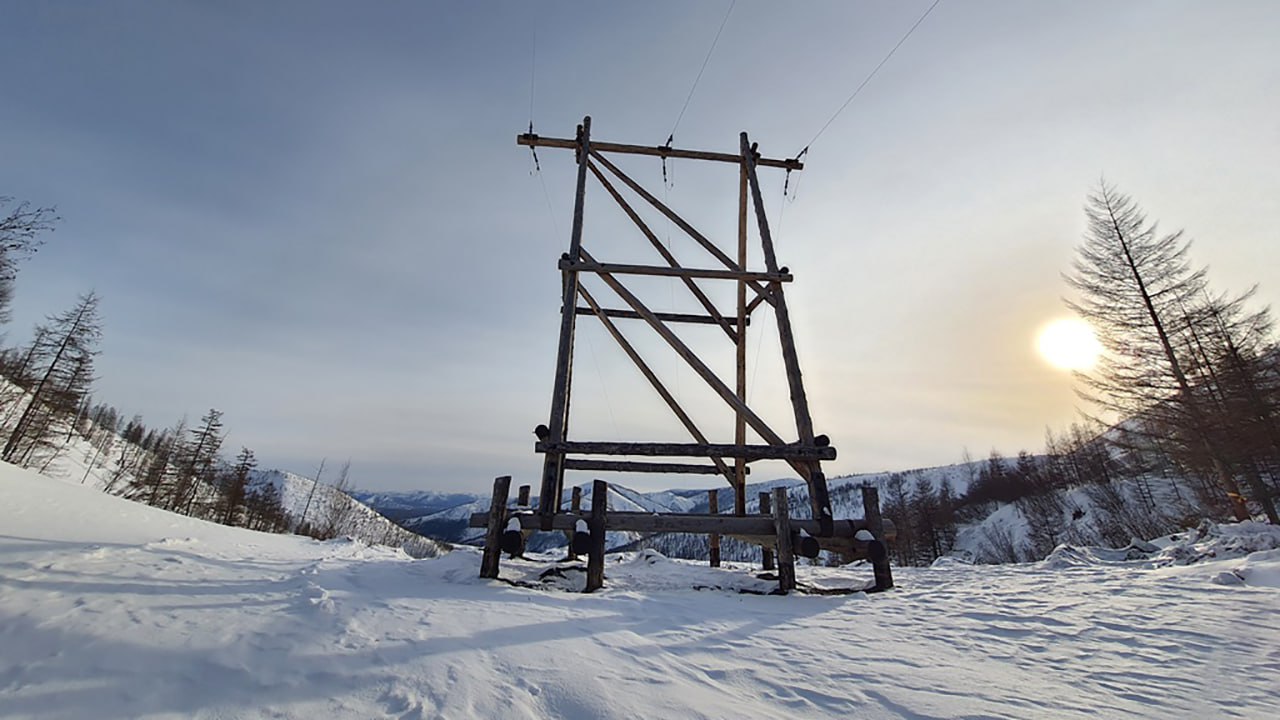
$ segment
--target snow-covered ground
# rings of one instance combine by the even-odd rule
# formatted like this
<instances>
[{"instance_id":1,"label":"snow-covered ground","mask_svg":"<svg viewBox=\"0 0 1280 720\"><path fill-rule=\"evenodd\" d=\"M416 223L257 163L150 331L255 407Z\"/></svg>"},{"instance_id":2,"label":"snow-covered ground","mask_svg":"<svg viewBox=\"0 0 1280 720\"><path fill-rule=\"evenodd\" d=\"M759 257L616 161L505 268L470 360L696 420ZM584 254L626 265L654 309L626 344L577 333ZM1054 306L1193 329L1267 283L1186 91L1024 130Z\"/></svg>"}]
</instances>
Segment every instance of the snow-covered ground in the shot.
<instances>
[{"instance_id":1,"label":"snow-covered ground","mask_svg":"<svg viewBox=\"0 0 1280 720\"><path fill-rule=\"evenodd\" d=\"M576 576L536 583L546 563L504 562L504 578L541 585L535 588L477 579L479 553L461 548L438 559L414 560L398 551L355 543L261 534L177 516L70 483L0 465L0 718L803 718L1276 717L1280 706L1280 550L1269 549L1274 527L1235 526L1162 543L1168 563L1099 552L1063 552L1050 562L992 567L943 562L932 568L895 570L900 588L884 594L759 596L736 591L771 587L743 567L714 570L651 553L608 556L606 590L590 595L562 591ZM869 570L800 567L800 582L829 588L862 584Z\"/></svg>"}]
</instances>

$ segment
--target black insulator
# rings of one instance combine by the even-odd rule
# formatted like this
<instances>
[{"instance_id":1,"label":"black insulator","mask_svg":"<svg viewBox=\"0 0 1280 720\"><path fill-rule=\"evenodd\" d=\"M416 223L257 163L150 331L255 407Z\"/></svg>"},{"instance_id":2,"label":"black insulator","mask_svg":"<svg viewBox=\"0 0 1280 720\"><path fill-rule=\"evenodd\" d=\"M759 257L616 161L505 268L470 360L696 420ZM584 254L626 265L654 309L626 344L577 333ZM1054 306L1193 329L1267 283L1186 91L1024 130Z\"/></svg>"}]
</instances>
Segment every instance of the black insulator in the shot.
<instances>
[{"instance_id":1,"label":"black insulator","mask_svg":"<svg viewBox=\"0 0 1280 720\"><path fill-rule=\"evenodd\" d=\"M574 533L572 544L572 549L575 554L586 554L590 552L591 546L591 534L587 532L578 531Z\"/></svg>"},{"instance_id":2,"label":"black insulator","mask_svg":"<svg viewBox=\"0 0 1280 720\"><path fill-rule=\"evenodd\" d=\"M789 274L790 272L789 267L787 266L782 266L782 267L778 269L781 274Z\"/></svg>"},{"instance_id":3,"label":"black insulator","mask_svg":"<svg viewBox=\"0 0 1280 720\"><path fill-rule=\"evenodd\" d=\"M536 437L540 440L546 440L549 436L550 432L548 427L540 423L533 431Z\"/></svg>"},{"instance_id":4,"label":"black insulator","mask_svg":"<svg viewBox=\"0 0 1280 720\"><path fill-rule=\"evenodd\" d=\"M819 434L814 439L814 444L819 447L825 447L829 446L831 441L828 435L824 434Z\"/></svg>"},{"instance_id":5,"label":"black insulator","mask_svg":"<svg viewBox=\"0 0 1280 720\"><path fill-rule=\"evenodd\" d=\"M867 555L869 560L874 564L878 564L887 560L887 549L884 543L879 540L871 540L867 546Z\"/></svg>"},{"instance_id":6,"label":"black insulator","mask_svg":"<svg viewBox=\"0 0 1280 720\"><path fill-rule=\"evenodd\" d=\"M817 539L808 535L804 535L799 538L796 549L798 554L804 557L812 559L818 556L821 548Z\"/></svg>"},{"instance_id":7,"label":"black insulator","mask_svg":"<svg viewBox=\"0 0 1280 720\"><path fill-rule=\"evenodd\" d=\"M524 548L524 537L522 532L518 530L507 530L502 533L500 541L500 549L512 557L516 557L522 555Z\"/></svg>"}]
</instances>

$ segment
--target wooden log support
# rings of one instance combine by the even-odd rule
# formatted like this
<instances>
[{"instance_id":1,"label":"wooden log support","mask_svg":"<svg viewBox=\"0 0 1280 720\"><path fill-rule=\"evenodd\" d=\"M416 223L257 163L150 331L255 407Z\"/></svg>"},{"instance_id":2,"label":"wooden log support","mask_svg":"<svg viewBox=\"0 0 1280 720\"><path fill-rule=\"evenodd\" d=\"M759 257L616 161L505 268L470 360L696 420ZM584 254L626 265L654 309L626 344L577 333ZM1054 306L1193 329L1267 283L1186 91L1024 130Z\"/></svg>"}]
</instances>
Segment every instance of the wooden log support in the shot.
<instances>
[{"instance_id":1,"label":"wooden log support","mask_svg":"<svg viewBox=\"0 0 1280 720\"><path fill-rule=\"evenodd\" d=\"M762 569L766 571L775 570L774 551L771 545L767 544L761 544L762 558ZM759 492L759 514L766 516L771 516L771 498L770 493L766 491Z\"/></svg>"},{"instance_id":2,"label":"wooden log support","mask_svg":"<svg viewBox=\"0 0 1280 720\"><path fill-rule=\"evenodd\" d=\"M604 574L604 561L607 525L608 484L596 479L593 483L591 518L589 522L591 537L591 545L588 555L588 569L584 592L589 593L603 586Z\"/></svg>"},{"instance_id":3,"label":"wooden log support","mask_svg":"<svg viewBox=\"0 0 1280 720\"><path fill-rule=\"evenodd\" d=\"M776 530L771 517L756 515L739 516L723 514L666 514L646 512L613 511L608 514L609 530L645 533L687 533L705 535L713 533L738 536L771 538ZM819 537L820 522L812 519L791 517L790 523L793 531L803 530L819 539L820 543L851 540L859 530L868 528L863 520L847 520L836 523L834 536L827 538ZM553 519L553 530L572 530L580 516L560 512ZM512 514L506 522L517 521L523 529L536 529L540 527L540 518L535 514ZM475 513L470 518L469 527L485 528L489 513ZM884 520L884 531L887 539L893 539L895 530L891 522Z\"/></svg>"},{"instance_id":4,"label":"wooden log support","mask_svg":"<svg viewBox=\"0 0 1280 720\"><path fill-rule=\"evenodd\" d=\"M774 497L773 520L775 525L778 572L779 590L783 595L796 588L795 561L792 546L792 531L788 496L785 488L774 488Z\"/></svg>"},{"instance_id":5,"label":"wooden log support","mask_svg":"<svg viewBox=\"0 0 1280 720\"><path fill-rule=\"evenodd\" d=\"M681 313L654 312L654 316L665 322L674 323L717 325L721 323L715 316ZM629 310L606 308L602 308L600 314L613 319L644 319L639 313ZM579 316L588 315L598 315L592 308L579 306L576 311ZM745 321L745 326L750 324L749 316Z\"/></svg>"},{"instance_id":6,"label":"wooden log support","mask_svg":"<svg viewBox=\"0 0 1280 720\"><path fill-rule=\"evenodd\" d=\"M709 563L711 567L721 567L721 558L720 535L716 533L709 534ZM717 515L719 510L718 503L718 490L714 489L708 489L708 496L709 514L713 515Z\"/></svg>"},{"instance_id":7,"label":"wooden log support","mask_svg":"<svg viewBox=\"0 0 1280 720\"><path fill-rule=\"evenodd\" d=\"M627 472L673 474L705 474L718 475L723 474L720 468L715 465L672 463L657 463L571 459L565 458L564 463L564 469L569 470L609 472Z\"/></svg>"},{"instance_id":8,"label":"wooden log support","mask_svg":"<svg viewBox=\"0 0 1280 720\"><path fill-rule=\"evenodd\" d=\"M842 554L849 554L855 559L868 558L867 548L875 541L860 540L850 535L838 535L826 538L809 535L807 540L812 541L809 546L811 553L813 549L812 542L817 543L817 549ZM772 530L768 535L741 534L729 532L724 534L742 542L772 548L776 543L776 536ZM793 531L792 554L805 555L799 548L802 541L806 539L801 533L798 524L813 523L816 529L816 522L808 519L799 519L792 517ZM771 524L772 518L765 518ZM837 527L843 524L838 521ZM863 538L869 534L864 533Z\"/></svg>"},{"instance_id":9,"label":"wooden log support","mask_svg":"<svg viewBox=\"0 0 1280 720\"><path fill-rule=\"evenodd\" d=\"M570 509L570 513L575 516L579 515L581 511L581 486L574 485L572 489ZM574 529L569 529L564 531L567 543L567 548L566 561L578 560L578 555L575 551L574 546Z\"/></svg>"},{"instance_id":10,"label":"wooden log support","mask_svg":"<svg viewBox=\"0 0 1280 720\"><path fill-rule=\"evenodd\" d=\"M549 440L535 443L535 451L541 453L598 455L623 455L675 457L717 457L742 458L748 460L791 459L834 460L837 454L834 447L803 446L791 444L767 445L745 445L702 443L654 443L579 441L553 442Z\"/></svg>"},{"instance_id":11,"label":"wooden log support","mask_svg":"<svg viewBox=\"0 0 1280 720\"><path fill-rule=\"evenodd\" d=\"M579 272L589 272L599 274L638 275L700 279L735 280L754 280L772 282L792 282L795 277L788 272L774 271L757 271L708 269L597 262L573 262L562 258L559 264L560 270Z\"/></svg>"},{"instance_id":12,"label":"wooden log support","mask_svg":"<svg viewBox=\"0 0 1280 720\"><path fill-rule=\"evenodd\" d=\"M735 380L735 392L742 405L747 405L747 329L749 318L746 301L746 281L741 279L736 284L736 307ZM748 184L745 165L739 164L738 246L737 265L740 270L745 270L748 262L747 193ZM733 483L735 491L735 515L745 516L745 492L747 468L746 459L735 458ZM734 443L740 445L746 444L746 420L741 412L735 412Z\"/></svg>"},{"instance_id":13,"label":"wooden log support","mask_svg":"<svg viewBox=\"0 0 1280 720\"><path fill-rule=\"evenodd\" d=\"M486 532L480 574L480 578L497 579L499 571L501 534L504 528L504 524L511 480L511 476L500 476L495 479L491 505L486 518Z\"/></svg>"},{"instance_id":14,"label":"wooden log support","mask_svg":"<svg viewBox=\"0 0 1280 720\"><path fill-rule=\"evenodd\" d=\"M740 161L739 156L734 154L673 148L665 145L649 146L608 142L594 142L591 147L598 152L645 155L664 158L677 158L736 163ZM546 137L531 133L522 133L517 136L517 144L523 146L575 149L579 146L576 141L570 139ZM761 166L772 167L795 171L802 170L804 165L798 158L782 159L759 158L756 163Z\"/></svg>"},{"instance_id":15,"label":"wooden log support","mask_svg":"<svg viewBox=\"0 0 1280 720\"><path fill-rule=\"evenodd\" d=\"M530 507L530 503L531 485L521 485L518 489L517 507L526 508Z\"/></svg>"},{"instance_id":16,"label":"wooden log support","mask_svg":"<svg viewBox=\"0 0 1280 720\"><path fill-rule=\"evenodd\" d=\"M861 489L864 511L864 517L869 531L874 537L867 549L867 555L872 564L876 590L886 590L894 587L891 569L885 544L886 530L880 507L877 487L868 483L863 485Z\"/></svg>"},{"instance_id":17,"label":"wooden log support","mask_svg":"<svg viewBox=\"0 0 1280 720\"><path fill-rule=\"evenodd\" d=\"M810 445L815 443L811 417L804 388L788 311L781 284L773 283L769 286L774 293L773 304L778 327L779 338L800 445ZM758 160L747 135L744 131L740 136L741 161L746 173L754 207L767 271L772 274L780 272L756 171ZM808 484L812 516L822 522L822 535L829 536L832 532L833 519L825 477L815 462L806 472L798 466Z\"/></svg>"},{"instance_id":18,"label":"wooden log support","mask_svg":"<svg viewBox=\"0 0 1280 720\"><path fill-rule=\"evenodd\" d=\"M563 279L562 316L557 351L557 360L552 397L552 406L548 424L550 441L566 440L573 359L573 340L575 329L578 277L576 272L567 270L562 273ZM578 169L574 208L568 257L572 262L580 259L588 159L591 147L590 142L591 117L587 116L583 121L574 146L577 150ZM540 508L543 530L551 530L551 519L560 507L563 478L562 456L552 453L545 456L540 497Z\"/></svg>"}]
</instances>

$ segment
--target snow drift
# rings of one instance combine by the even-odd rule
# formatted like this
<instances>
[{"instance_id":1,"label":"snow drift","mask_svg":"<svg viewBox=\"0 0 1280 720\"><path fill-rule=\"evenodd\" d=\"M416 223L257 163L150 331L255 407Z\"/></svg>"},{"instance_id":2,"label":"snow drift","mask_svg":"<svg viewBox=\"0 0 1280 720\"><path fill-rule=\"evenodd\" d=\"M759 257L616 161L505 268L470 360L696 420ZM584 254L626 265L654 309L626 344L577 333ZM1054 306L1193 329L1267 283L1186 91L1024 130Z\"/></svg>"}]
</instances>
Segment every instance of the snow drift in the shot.
<instances>
[{"instance_id":1,"label":"snow drift","mask_svg":"<svg viewBox=\"0 0 1280 720\"><path fill-rule=\"evenodd\" d=\"M345 540L322 542L221 526L138 505L85 487L0 465L0 717L11 718L734 718L1133 717L1138 718L1273 717L1280 695L1276 688L1280 560L1275 549L1229 557L1203 555L1191 565L1102 562L1059 569L1048 563L896 569L899 589L878 595L766 597L737 592L761 581L744 565L713 569L653 553L608 555L605 591L590 595L559 591L555 583L529 588L477 578L479 554L466 547L432 560L413 560L401 551ZM800 581L815 585L849 585L865 580L865 569L799 567ZM503 562L504 580L528 579L549 562ZM1223 543L1253 529L1218 526ZM1223 573L1238 574L1236 584L1214 582Z\"/></svg>"}]
</instances>

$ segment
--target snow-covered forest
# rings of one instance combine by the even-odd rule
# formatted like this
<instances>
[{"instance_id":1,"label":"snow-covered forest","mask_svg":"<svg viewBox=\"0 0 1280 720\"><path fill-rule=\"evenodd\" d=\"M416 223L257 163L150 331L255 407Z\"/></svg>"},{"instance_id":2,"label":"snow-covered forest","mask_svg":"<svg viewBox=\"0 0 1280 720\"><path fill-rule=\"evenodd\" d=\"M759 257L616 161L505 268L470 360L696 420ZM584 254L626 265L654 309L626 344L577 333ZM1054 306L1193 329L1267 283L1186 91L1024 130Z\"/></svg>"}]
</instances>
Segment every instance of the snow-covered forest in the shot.
<instances>
[{"instance_id":1,"label":"snow-covered forest","mask_svg":"<svg viewBox=\"0 0 1280 720\"><path fill-rule=\"evenodd\" d=\"M34 329L30 343L0 349L0 436L4 443L2 461L54 476L68 478L102 491L184 515L266 532L303 534L322 539L350 535L372 542L401 547L417 557L434 556L443 550L441 544L404 530L351 497L350 463L344 465L326 482L323 459L314 478L304 478L278 470L259 470L253 451L243 447L231 458L224 450L223 412L211 408L194 424L184 417L170 428L147 427L140 415L125 419L111 404L94 400L94 363L103 331L96 293L90 292L79 297L72 309L52 316ZM36 251L59 220L54 210L0 197L0 320L6 319L21 259Z\"/></svg>"}]
</instances>

